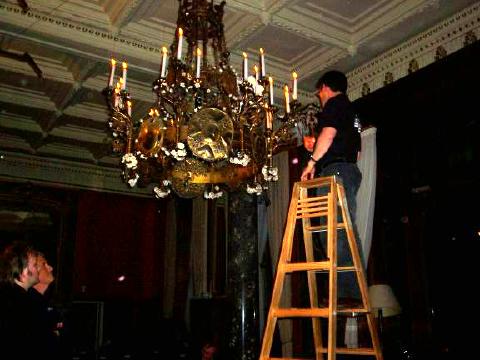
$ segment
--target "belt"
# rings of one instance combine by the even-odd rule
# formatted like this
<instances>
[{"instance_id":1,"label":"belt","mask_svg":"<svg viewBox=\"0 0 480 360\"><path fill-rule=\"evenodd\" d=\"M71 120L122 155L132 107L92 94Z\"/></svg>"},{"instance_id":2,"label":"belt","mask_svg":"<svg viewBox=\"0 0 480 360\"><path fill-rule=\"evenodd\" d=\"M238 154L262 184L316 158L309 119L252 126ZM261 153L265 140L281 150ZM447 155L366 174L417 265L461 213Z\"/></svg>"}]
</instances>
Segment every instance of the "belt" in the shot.
<instances>
[{"instance_id":1,"label":"belt","mask_svg":"<svg viewBox=\"0 0 480 360\"><path fill-rule=\"evenodd\" d=\"M318 170L322 170L328 166L335 163L355 163L351 161L348 161L345 157L340 157L338 158L333 158L326 161L320 164L320 166Z\"/></svg>"}]
</instances>

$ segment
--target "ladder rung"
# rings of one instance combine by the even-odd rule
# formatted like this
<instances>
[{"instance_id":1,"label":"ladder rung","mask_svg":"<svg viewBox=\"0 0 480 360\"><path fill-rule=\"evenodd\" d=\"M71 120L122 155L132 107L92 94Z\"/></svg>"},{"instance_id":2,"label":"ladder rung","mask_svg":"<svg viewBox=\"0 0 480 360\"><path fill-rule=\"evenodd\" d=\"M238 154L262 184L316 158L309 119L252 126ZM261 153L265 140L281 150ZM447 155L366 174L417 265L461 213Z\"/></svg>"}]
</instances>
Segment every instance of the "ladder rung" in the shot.
<instances>
[{"instance_id":1,"label":"ladder rung","mask_svg":"<svg viewBox=\"0 0 480 360\"><path fill-rule=\"evenodd\" d=\"M310 197L306 198L302 198L298 199L298 204L307 204L313 202L317 202L315 201L326 203L328 202L328 197L327 195L323 195L323 196Z\"/></svg>"},{"instance_id":2,"label":"ladder rung","mask_svg":"<svg viewBox=\"0 0 480 360\"><path fill-rule=\"evenodd\" d=\"M301 317L328 317L328 308L289 308L287 309L273 309L273 316L278 318Z\"/></svg>"},{"instance_id":3,"label":"ladder rung","mask_svg":"<svg viewBox=\"0 0 480 360\"><path fill-rule=\"evenodd\" d=\"M296 219L305 218L320 217L329 215L328 214L328 212L326 211L322 212L317 212L309 213L297 212L296 217Z\"/></svg>"},{"instance_id":4,"label":"ladder rung","mask_svg":"<svg viewBox=\"0 0 480 360\"><path fill-rule=\"evenodd\" d=\"M352 271L356 271L355 267L353 266L338 266L337 268L337 272L343 272Z\"/></svg>"},{"instance_id":5,"label":"ladder rung","mask_svg":"<svg viewBox=\"0 0 480 360\"><path fill-rule=\"evenodd\" d=\"M337 314L352 313L368 313L368 310L364 308L346 308L338 309L338 305L337 308Z\"/></svg>"},{"instance_id":6,"label":"ladder rung","mask_svg":"<svg viewBox=\"0 0 480 360\"><path fill-rule=\"evenodd\" d=\"M320 262L311 262L291 263L285 264L284 263L283 268L285 272L303 271L318 270L328 270L330 265L330 261L322 261Z\"/></svg>"},{"instance_id":7,"label":"ladder rung","mask_svg":"<svg viewBox=\"0 0 480 360\"><path fill-rule=\"evenodd\" d=\"M335 350L336 353L341 354L349 354L368 355L374 355L375 353L374 349L372 348L345 348L337 347ZM320 351L322 353L327 353L327 348L321 348Z\"/></svg>"},{"instance_id":8,"label":"ladder rung","mask_svg":"<svg viewBox=\"0 0 480 360\"><path fill-rule=\"evenodd\" d=\"M261 360L316 360L312 358L286 358L288 357L283 358L271 357L267 357L265 358L261 358Z\"/></svg>"},{"instance_id":9,"label":"ladder rung","mask_svg":"<svg viewBox=\"0 0 480 360\"><path fill-rule=\"evenodd\" d=\"M319 226L305 226L305 229L312 232L323 232L327 231L327 225L321 225ZM337 229L343 229L345 228L345 224L343 223L338 223L337 225Z\"/></svg>"}]
</instances>

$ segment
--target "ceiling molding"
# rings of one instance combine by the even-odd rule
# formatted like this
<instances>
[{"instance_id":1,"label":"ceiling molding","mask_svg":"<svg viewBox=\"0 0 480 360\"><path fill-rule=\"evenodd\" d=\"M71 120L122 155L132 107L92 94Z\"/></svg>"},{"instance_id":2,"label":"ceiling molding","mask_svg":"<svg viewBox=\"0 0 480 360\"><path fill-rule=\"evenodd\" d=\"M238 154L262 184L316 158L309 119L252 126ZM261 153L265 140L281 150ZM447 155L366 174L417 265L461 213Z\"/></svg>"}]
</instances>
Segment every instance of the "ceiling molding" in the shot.
<instances>
[{"instance_id":1,"label":"ceiling molding","mask_svg":"<svg viewBox=\"0 0 480 360\"><path fill-rule=\"evenodd\" d=\"M415 60L420 68L429 65L435 61L436 50L441 46L450 54L462 48L465 44L465 38L468 32L472 32L480 39L480 4L477 3L452 16L420 34L380 55L368 62L353 70L347 74L349 81L349 95L352 101L362 96L362 88L368 87L371 92L384 86L384 82L386 73L392 73L394 81L409 74L409 65L412 60Z\"/></svg>"},{"instance_id":2,"label":"ceiling molding","mask_svg":"<svg viewBox=\"0 0 480 360\"><path fill-rule=\"evenodd\" d=\"M108 168L52 158L0 151L0 180L4 180L22 182L29 182L51 186L60 186L70 188L95 190L99 191L125 194L132 196L151 197L151 189L129 188L121 179L121 172L119 168Z\"/></svg>"}]
</instances>

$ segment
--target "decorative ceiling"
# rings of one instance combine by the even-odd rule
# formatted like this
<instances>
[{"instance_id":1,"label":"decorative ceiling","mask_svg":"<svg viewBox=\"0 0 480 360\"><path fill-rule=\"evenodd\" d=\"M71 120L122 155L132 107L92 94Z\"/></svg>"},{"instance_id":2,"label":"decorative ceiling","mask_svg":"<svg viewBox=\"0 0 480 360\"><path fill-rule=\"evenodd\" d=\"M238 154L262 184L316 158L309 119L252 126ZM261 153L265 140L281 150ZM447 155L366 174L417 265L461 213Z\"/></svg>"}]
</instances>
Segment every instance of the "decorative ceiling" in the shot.
<instances>
[{"instance_id":1,"label":"decorative ceiling","mask_svg":"<svg viewBox=\"0 0 480 360\"><path fill-rule=\"evenodd\" d=\"M175 36L178 0L8 0L0 2L0 180L24 180L51 183L61 182L67 185L112 191L130 191L120 180L119 158L111 155L110 140L106 127L108 111L102 91L107 84L109 73L108 59L112 57L129 63L128 88L134 102L133 118L141 118L155 101L150 85L158 76L162 46L169 46ZM231 64L240 70L242 51L257 59L259 47L265 48L267 72L277 80L276 96L281 97L281 86L289 81L293 68L299 75L300 101L304 103L315 101L312 94L315 81L324 70L335 68L347 72L351 86L350 94L353 99L384 85L434 61L436 57L458 50L470 35L474 39L479 36L480 2L467 0L228 0L225 9L224 21L227 46L231 52Z\"/></svg>"}]
</instances>

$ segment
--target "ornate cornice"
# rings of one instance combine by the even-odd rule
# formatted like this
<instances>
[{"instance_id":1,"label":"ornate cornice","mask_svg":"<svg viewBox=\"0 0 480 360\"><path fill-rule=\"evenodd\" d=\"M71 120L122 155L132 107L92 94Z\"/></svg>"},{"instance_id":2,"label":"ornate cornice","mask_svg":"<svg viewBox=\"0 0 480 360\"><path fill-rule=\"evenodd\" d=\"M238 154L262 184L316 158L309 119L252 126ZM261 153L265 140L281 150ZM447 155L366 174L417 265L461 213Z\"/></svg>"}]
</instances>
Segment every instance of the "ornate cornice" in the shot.
<instances>
[{"instance_id":1,"label":"ornate cornice","mask_svg":"<svg viewBox=\"0 0 480 360\"><path fill-rule=\"evenodd\" d=\"M459 50L471 41L472 36L478 38L480 34L480 3L476 3L433 27L398 46L389 50L357 68L347 74L349 81L349 97L354 100L403 77L416 70L432 63L446 53L450 54Z\"/></svg>"},{"instance_id":2,"label":"ornate cornice","mask_svg":"<svg viewBox=\"0 0 480 360\"><path fill-rule=\"evenodd\" d=\"M114 168L115 169L56 159L39 157L31 155L0 151L0 180L6 180L20 182L29 182L53 186L61 186L66 188L85 189L107 192L126 194L132 196L151 197L151 190L147 189L133 188L129 188L121 179L120 169Z\"/></svg>"}]
</instances>

